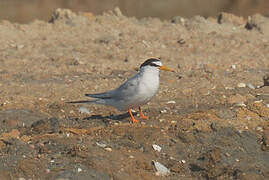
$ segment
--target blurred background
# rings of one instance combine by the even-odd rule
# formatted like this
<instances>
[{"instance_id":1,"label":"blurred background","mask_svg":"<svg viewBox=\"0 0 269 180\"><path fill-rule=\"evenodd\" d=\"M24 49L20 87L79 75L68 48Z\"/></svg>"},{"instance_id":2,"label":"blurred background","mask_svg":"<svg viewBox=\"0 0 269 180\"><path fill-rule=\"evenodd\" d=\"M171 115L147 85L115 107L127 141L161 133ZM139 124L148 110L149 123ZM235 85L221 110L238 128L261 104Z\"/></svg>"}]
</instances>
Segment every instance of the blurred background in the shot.
<instances>
[{"instance_id":1,"label":"blurred background","mask_svg":"<svg viewBox=\"0 0 269 180\"><path fill-rule=\"evenodd\" d=\"M48 21L53 11L58 8L67 8L76 12L80 11L85 12L90 12L96 15L102 14L104 11L113 10L117 5L125 16L134 16L138 18L151 16L152 17L158 17L162 19L168 19L174 16L191 17L195 15L200 15L205 17L212 16L216 16L220 12L227 12L246 17L255 13L266 14L269 10L269 0L0 0L0 20L7 20L20 23L27 23L35 19L39 19Z\"/></svg>"}]
</instances>

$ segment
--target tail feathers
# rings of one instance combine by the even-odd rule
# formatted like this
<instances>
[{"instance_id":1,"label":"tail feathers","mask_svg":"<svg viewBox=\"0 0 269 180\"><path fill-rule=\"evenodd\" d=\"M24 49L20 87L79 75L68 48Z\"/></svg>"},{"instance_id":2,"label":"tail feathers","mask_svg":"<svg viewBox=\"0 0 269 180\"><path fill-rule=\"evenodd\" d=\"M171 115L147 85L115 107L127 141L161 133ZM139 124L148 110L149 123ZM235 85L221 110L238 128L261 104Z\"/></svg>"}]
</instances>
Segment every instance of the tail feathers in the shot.
<instances>
[{"instance_id":1,"label":"tail feathers","mask_svg":"<svg viewBox=\"0 0 269 180\"><path fill-rule=\"evenodd\" d=\"M90 97L95 98L106 99L110 99L111 98L111 94L107 92L105 93L91 94L86 94L84 95Z\"/></svg>"},{"instance_id":2,"label":"tail feathers","mask_svg":"<svg viewBox=\"0 0 269 180\"><path fill-rule=\"evenodd\" d=\"M77 104L82 103L97 103L97 100L84 100L80 101L76 101L66 102L67 103Z\"/></svg>"}]
</instances>

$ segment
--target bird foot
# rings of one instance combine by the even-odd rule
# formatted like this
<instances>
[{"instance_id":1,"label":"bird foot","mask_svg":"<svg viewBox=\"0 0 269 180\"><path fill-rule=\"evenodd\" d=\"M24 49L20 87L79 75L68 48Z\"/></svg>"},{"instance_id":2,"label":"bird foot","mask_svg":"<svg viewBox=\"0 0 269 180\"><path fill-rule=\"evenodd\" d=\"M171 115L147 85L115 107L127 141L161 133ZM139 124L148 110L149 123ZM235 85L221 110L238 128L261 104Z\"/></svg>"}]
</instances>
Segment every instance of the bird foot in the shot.
<instances>
[{"instance_id":1,"label":"bird foot","mask_svg":"<svg viewBox=\"0 0 269 180\"><path fill-rule=\"evenodd\" d=\"M149 116L144 116L146 115L142 114L140 115L142 119L149 120Z\"/></svg>"}]
</instances>

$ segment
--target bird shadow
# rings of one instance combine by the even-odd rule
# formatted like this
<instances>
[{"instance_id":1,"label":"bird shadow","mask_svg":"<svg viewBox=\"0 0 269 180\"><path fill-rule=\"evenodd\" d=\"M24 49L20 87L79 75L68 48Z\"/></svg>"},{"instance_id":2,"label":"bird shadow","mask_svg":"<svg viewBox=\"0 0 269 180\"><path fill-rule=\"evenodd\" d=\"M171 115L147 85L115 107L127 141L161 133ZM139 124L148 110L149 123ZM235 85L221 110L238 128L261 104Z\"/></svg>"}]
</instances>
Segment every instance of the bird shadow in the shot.
<instances>
[{"instance_id":1,"label":"bird shadow","mask_svg":"<svg viewBox=\"0 0 269 180\"><path fill-rule=\"evenodd\" d=\"M113 115L115 114L106 116L100 115L92 115L88 117L83 118L83 120L91 120L95 119L102 120L116 120L121 121L125 119L130 117L129 113L128 112L126 113L115 115ZM135 117L138 113L137 112L133 112L133 114Z\"/></svg>"}]
</instances>

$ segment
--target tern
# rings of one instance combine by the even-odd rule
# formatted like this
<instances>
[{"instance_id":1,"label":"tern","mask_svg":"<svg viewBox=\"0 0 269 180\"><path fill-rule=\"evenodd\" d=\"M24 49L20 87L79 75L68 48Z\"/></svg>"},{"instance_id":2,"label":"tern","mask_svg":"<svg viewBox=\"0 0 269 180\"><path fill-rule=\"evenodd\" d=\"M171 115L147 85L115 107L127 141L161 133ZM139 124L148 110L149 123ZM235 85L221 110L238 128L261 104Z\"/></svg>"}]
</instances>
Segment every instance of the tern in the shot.
<instances>
[{"instance_id":1,"label":"tern","mask_svg":"<svg viewBox=\"0 0 269 180\"><path fill-rule=\"evenodd\" d=\"M111 106L121 111L128 111L133 123L139 122L132 113L132 109L137 108L139 109L140 117L143 119L149 119L149 117L144 115L141 109L141 106L149 102L157 93L159 88L160 74L160 70L162 70L174 72L174 70L163 65L160 59L150 58L145 61L145 62L141 64L139 72L134 76L129 79L117 88L106 92L94 94L84 94L88 97L94 98L93 100L73 101L67 103L92 103L106 105Z\"/></svg>"}]
</instances>

